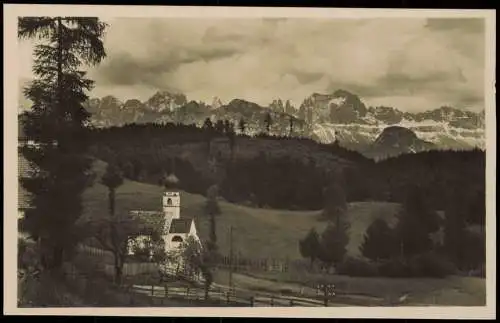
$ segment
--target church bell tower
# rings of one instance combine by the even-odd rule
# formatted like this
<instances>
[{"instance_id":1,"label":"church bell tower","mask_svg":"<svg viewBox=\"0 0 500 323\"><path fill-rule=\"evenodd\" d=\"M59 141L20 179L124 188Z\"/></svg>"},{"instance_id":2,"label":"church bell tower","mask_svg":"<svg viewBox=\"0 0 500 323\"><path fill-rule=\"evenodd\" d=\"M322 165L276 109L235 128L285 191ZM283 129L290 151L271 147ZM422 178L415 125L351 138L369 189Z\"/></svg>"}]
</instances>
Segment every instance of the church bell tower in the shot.
<instances>
[{"instance_id":1,"label":"church bell tower","mask_svg":"<svg viewBox=\"0 0 500 323\"><path fill-rule=\"evenodd\" d=\"M165 215L166 218L170 220L175 219L179 219L180 217L180 193L178 192L169 192L167 191L163 193L163 211Z\"/></svg>"}]
</instances>

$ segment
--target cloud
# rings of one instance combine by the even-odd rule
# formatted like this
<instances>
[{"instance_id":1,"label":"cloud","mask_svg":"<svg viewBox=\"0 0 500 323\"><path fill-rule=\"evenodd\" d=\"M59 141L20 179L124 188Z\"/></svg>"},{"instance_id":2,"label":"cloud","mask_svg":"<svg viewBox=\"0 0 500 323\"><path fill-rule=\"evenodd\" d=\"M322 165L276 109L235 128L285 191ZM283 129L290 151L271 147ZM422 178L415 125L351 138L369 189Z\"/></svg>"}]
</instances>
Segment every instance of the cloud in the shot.
<instances>
[{"instance_id":1,"label":"cloud","mask_svg":"<svg viewBox=\"0 0 500 323\"><path fill-rule=\"evenodd\" d=\"M261 19L249 18L220 19L182 18L172 19L120 18L111 20L105 40L108 56L102 64L89 73L96 82L95 94L125 95L121 99L136 97L146 99L156 90L171 89L185 93L189 99L211 101L215 95L226 101L236 98L247 99L265 105L275 98L289 99L298 106L312 92L326 93L341 88L358 94L369 104L382 104L403 109L432 109L444 104L473 109L482 109L484 92L484 22L479 19L400 19L390 18L368 19L322 19L300 18Z\"/></svg>"}]
</instances>

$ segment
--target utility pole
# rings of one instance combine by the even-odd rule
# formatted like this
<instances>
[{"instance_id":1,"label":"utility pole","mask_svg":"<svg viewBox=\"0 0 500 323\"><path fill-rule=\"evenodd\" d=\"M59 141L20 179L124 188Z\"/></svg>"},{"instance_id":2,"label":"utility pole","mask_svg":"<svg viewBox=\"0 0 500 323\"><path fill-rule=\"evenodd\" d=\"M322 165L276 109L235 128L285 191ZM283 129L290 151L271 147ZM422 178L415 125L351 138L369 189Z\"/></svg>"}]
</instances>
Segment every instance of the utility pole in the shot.
<instances>
[{"instance_id":1,"label":"utility pole","mask_svg":"<svg viewBox=\"0 0 500 323\"><path fill-rule=\"evenodd\" d=\"M229 264L229 283L230 293L232 290L232 280L233 262L233 226L230 226L230 238L229 236L230 244L230 248L229 255L230 259Z\"/></svg>"}]
</instances>

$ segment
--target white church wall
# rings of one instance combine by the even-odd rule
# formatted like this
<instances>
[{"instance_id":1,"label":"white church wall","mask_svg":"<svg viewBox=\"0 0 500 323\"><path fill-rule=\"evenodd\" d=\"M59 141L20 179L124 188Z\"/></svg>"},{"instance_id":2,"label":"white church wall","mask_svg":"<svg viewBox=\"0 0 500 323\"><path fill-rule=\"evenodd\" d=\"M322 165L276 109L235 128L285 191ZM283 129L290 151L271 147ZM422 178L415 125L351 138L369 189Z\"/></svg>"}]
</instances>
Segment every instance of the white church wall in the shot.
<instances>
[{"instance_id":1,"label":"white church wall","mask_svg":"<svg viewBox=\"0 0 500 323\"><path fill-rule=\"evenodd\" d=\"M166 237L166 242L167 250L170 250L178 248L187 240L187 236L189 235L182 233L173 233L175 234L169 233ZM182 239L183 240L178 242L176 241L171 241L175 238L173 237L178 237Z\"/></svg>"}]
</instances>

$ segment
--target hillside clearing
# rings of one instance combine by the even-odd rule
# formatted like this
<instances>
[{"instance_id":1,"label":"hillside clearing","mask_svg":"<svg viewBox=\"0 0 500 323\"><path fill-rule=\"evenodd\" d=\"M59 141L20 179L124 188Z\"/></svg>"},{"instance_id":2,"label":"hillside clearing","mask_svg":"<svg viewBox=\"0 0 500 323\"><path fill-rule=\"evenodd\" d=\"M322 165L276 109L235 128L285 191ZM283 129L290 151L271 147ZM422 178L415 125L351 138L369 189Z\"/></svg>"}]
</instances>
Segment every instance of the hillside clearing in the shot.
<instances>
[{"instance_id":1,"label":"hillside clearing","mask_svg":"<svg viewBox=\"0 0 500 323\"><path fill-rule=\"evenodd\" d=\"M230 236L230 227L233 227L233 249L235 253L240 253L243 257L258 258L288 258L292 260L301 258L298 248L298 241L303 238L313 226L321 233L327 223L319 220L320 211L294 211L253 208L220 201L222 214L217 217L217 241L220 251L224 254L229 254ZM347 213L351 223L349 253L354 256L359 255L359 246L363 240L364 232L374 219L382 217L389 222L393 221L398 208L398 204L381 202L358 202L350 204ZM126 213L131 210L161 210L161 198L164 187L127 180L116 191L116 206L118 212ZM204 240L208 238L209 221L202 211L206 199L202 196L181 191L181 217L195 217L200 237ZM84 193L85 212L84 217L88 219L107 216L108 199L107 188L96 180L95 184ZM104 173L106 163L98 160L95 165L95 169L98 179Z\"/></svg>"}]
</instances>

